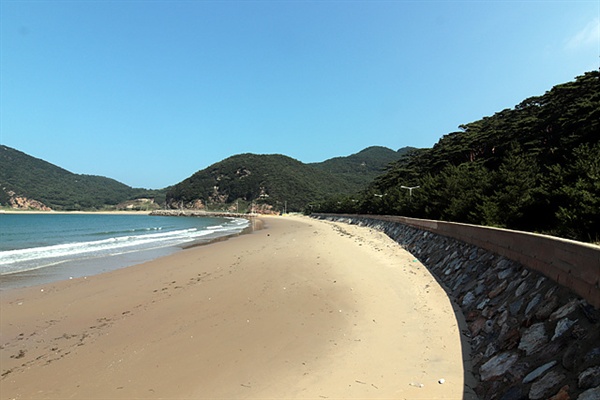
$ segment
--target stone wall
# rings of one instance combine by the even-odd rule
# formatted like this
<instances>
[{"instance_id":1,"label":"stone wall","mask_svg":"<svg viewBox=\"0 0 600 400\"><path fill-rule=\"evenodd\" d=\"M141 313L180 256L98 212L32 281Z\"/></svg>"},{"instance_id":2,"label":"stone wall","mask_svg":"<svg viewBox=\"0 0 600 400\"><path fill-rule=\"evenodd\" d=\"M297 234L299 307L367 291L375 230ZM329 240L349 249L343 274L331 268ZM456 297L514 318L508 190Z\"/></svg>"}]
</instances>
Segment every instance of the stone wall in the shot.
<instances>
[{"instance_id":1,"label":"stone wall","mask_svg":"<svg viewBox=\"0 0 600 400\"><path fill-rule=\"evenodd\" d=\"M552 257L535 256L537 271L524 266L521 258L512 259L501 248L512 241L506 248L516 254L522 246L505 234L510 231L499 230L500 244L494 242L493 228L482 234L467 224L462 232L458 223L449 229L447 223L410 219L400 221L398 217L317 214L312 217L366 226L383 231L409 251L431 270L453 300L460 305L467 322L464 334L470 338L473 373L479 380L476 391L481 399L515 400L520 399L557 399L600 400L600 310L564 284L574 281L563 280L561 274L544 276L539 270L555 271L555 263L545 267L540 259ZM476 243L491 243L500 250L495 251L441 234L433 232L437 230L472 240ZM600 262L587 278L597 286L590 293L592 301L597 297ZM525 248L532 248L530 255L549 245L527 240Z\"/></svg>"}]
</instances>

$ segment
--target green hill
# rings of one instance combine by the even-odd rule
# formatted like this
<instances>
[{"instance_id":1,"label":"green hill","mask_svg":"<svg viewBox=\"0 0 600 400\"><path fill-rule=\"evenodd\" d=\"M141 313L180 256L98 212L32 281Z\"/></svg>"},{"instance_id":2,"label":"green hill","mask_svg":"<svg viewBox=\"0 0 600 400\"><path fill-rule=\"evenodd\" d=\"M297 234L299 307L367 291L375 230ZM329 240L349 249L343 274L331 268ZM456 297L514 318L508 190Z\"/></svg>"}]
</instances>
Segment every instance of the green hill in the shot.
<instances>
[{"instance_id":1,"label":"green hill","mask_svg":"<svg viewBox=\"0 0 600 400\"><path fill-rule=\"evenodd\" d=\"M381 175L390 164L398 160L415 149L411 147L404 147L397 151L392 150L388 148L379 146L372 146L352 155L344 157L337 157L318 163L308 164L310 165L336 175L355 184L359 189L371 183L377 176Z\"/></svg>"},{"instance_id":2,"label":"green hill","mask_svg":"<svg viewBox=\"0 0 600 400\"><path fill-rule=\"evenodd\" d=\"M241 211L246 211L253 202L265 211L269 209L282 210L287 206L287 211L299 210L308 202L321 199L338 191L346 193L352 192L356 187L324 171L283 155L269 155L241 154L227 158L200 171L171 188L167 193L167 204L172 207L197 208L207 207L211 209L222 207L236 207Z\"/></svg>"},{"instance_id":3,"label":"green hill","mask_svg":"<svg viewBox=\"0 0 600 400\"><path fill-rule=\"evenodd\" d=\"M358 202L336 200L321 204L320 211L392 214L496 226L552 234L585 241L600 241L600 72L592 71L578 77L573 81L555 86L543 95L526 99L512 109L506 109L483 119L460 126L461 130L445 135L430 149L421 149L398 161L382 175L363 193ZM401 186L420 186L411 193Z\"/></svg>"},{"instance_id":4,"label":"green hill","mask_svg":"<svg viewBox=\"0 0 600 400\"><path fill-rule=\"evenodd\" d=\"M264 211L297 211L303 209L308 203L321 201L330 196L342 194L352 194L364 189L376 176L382 173L386 165L399 159L403 154L383 147L372 147L347 157L339 157L319 163L307 164L283 155L267 155L243 154L232 156L196 173L173 187L167 192L167 202L170 207L224 209L245 211L254 205Z\"/></svg>"},{"instance_id":5,"label":"green hill","mask_svg":"<svg viewBox=\"0 0 600 400\"><path fill-rule=\"evenodd\" d=\"M28 155L12 148L0 145L0 206L8 207L19 198L26 198L26 204L32 204L36 209L35 200L55 210L86 210L115 209L120 203L128 202L133 205L133 200L140 198L152 198L159 202L164 198L164 192L132 188L115 180L106 177L75 174L45 161ZM151 203L147 201L139 204Z\"/></svg>"},{"instance_id":6,"label":"green hill","mask_svg":"<svg viewBox=\"0 0 600 400\"><path fill-rule=\"evenodd\" d=\"M183 207L219 209L235 207L246 211L252 204L265 210L299 210L312 201L319 201L334 195L355 193L365 188L391 162L399 159L409 148L396 151L383 147L371 147L347 157L339 157L319 163L306 164L282 155L264 155L244 154L230 157L203 170L171 188L160 190L135 189L109 178L98 176L76 174L47 162L6 146L0 146L0 206L24 208L66 210L139 209L155 208L166 203L172 207Z\"/></svg>"}]
</instances>

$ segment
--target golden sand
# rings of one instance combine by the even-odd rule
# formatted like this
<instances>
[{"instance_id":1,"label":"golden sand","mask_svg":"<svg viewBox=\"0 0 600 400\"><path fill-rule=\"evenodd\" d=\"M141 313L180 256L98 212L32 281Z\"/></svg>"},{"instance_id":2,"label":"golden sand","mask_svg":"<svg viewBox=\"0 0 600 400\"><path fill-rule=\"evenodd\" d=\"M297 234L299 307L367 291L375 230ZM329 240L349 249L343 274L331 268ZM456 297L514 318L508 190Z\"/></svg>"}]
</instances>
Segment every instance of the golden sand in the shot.
<instances>
[{"instance_id":1,"label":"golden sand","mask_svg":"<svg viewBox=\"0 0 600 400\"><path fill-rule=\"evenodd\" d=\"M23 289L9 290L1 294L0 333L0 399L123 399L144 398L153 399L330 398L463 399L464 389L463 359L459 326L448 296L431 275L415 258L381 232L350 225L313 220L305 217L265 217L265 229L206 246L191 248L150 262L95 276Z\"/></svg>"}]
</instances>

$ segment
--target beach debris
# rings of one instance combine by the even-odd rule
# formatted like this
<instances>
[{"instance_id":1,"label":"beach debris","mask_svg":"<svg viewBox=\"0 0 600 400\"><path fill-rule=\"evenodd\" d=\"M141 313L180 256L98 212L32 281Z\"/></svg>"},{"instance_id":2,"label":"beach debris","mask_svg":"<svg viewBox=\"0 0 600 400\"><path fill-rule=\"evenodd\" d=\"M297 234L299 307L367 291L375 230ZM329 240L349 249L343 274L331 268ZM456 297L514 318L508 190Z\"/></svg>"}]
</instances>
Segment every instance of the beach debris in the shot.
<instances>
[{"instance_id":1,"label":"beach debris","mask_svg":"<svg viewBox=\"0 0 600 400\"><path fill-rule=\"evenodd\" d=\"M440 384L444 384L445 382L445 380L446 379L442 378L438 380L439 385Z\"/></svg>"},{"instance_id":2,"label":"beach debris","mask_svg":"<svg viewBox=\"0 0 600 400\"><path fill-rule=\"evenodd\" d=\"M423 388L425 384L416 382L411 382L409 385L414 387Z\"/></svg>"}]
</instances>

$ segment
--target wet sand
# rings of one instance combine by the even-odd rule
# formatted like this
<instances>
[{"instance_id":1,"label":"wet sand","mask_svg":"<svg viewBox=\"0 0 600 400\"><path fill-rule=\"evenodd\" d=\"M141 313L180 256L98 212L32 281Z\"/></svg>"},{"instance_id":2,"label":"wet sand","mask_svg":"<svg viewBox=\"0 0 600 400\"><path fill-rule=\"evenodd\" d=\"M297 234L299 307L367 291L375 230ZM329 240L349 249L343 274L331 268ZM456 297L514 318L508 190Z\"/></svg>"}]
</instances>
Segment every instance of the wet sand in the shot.
<instances>
[{"instance_id":1,"label":"wet sand","mask_svg":"<svg viewBox=\"0 0 600 400\"><path fill-rule=\"evenodd\" d=\"M146 263L95 276L22 289L9 290L0 294L0 399L120 399L147 398L151 399L331 398L463 399L464 390L463 358L459 326L451 304L445 292L423 266L387 236L371 229L298 217L264 217L265 229L205 246L191 248Z\"/></svg>"}]
</instances>

